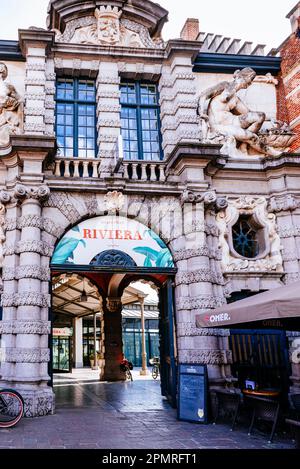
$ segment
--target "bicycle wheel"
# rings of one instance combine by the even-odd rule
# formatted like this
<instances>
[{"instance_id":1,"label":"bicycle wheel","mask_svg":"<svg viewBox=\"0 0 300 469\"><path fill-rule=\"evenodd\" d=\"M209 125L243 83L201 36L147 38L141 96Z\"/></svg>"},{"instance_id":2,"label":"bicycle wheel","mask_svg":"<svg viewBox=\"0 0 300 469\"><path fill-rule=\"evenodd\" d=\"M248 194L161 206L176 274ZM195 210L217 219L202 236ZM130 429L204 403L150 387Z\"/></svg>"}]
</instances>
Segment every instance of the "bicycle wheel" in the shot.
<instances>
[{"instance_id":1,"label":"bicycle wheel","mask_svg":"<svg viewBox=\"0 0 300 469\"><path fill-rule=\"evenodd\" d=\"M15 426L19 422L23 415L24 409L24 402L22 396L17 392L13 390L8 389L4 389L0 391L0 428L9 428Z\"/></svg>"},{"instance_id":2,"label":"bicycle wheel","mask_svg":"<svg viewBox=\"0 0 300 469\"><path fill-rule=\"evenodd\" d=\"M126 379L131 380L129 381L133 381L133 379L131 371L128 369L127 368L126 375Z\"/></svg>"},{"instance_id":3,"label":"bicycle wheel","mask_svg":"<svg viewBox=\"0 0 300 469\"><path fill-rule=\"evenodd\" d=\"M155 365L152 369L152 376L155 381L158 377L158 367L156 366Z\"/></svg>"}]
</instances>

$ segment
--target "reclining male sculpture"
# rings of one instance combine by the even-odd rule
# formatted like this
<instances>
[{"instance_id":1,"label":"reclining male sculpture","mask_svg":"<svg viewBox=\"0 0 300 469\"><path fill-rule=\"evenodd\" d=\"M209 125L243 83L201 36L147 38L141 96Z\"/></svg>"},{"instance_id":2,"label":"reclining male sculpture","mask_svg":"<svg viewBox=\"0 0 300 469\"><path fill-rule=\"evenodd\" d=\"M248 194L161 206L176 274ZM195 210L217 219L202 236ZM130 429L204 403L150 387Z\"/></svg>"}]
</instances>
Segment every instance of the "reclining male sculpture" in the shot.
<instances>
[{"instance_id":1,"label":"reclining male sculpture","mask_svg":"<svg viewBox=\"0 0 300 469\"><path fill-rule=\"evenodd\" d=\"M295 137L288 125L280 121L269 122L269 126L262 127L266 122L266 114L262 112L251 111L238 95L239 90L246 89L251 85L256 76L256 72L250 68L235 71L231 82L224 81L202 92L199 99L198 113L201 119L202 133L201 141L212 143L224 143L221 152L232 157L237 157L251 155L279 156L290 146Z\"/></svg>"},{"instance_id":2,"label":"reclining male sculpture","mask_svg":"<svg viewBox=\"0 0 300 469\"><path fill-rule=\"evenodd\" d=\"M4 146L8 145L11 134L21 134L21 126L22 120L21 111L21 100L14 86L6 82L8 71L7 67L4 63L0 63L0 146Z\"/></svg>"}]
</instances>

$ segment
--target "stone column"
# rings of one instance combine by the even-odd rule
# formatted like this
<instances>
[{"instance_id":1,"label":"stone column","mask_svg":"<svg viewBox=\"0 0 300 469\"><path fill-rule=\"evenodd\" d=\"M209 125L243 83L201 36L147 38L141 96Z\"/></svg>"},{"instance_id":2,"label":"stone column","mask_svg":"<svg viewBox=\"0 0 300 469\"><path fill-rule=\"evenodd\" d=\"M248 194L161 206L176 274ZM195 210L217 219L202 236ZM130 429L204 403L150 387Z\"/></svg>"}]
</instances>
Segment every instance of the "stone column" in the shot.
<instances>
[{"instance_id":1,"label":"stone column","mask_svg":"<svg viewBox=\"0 0 300 469\"><path fill-rule=\"evenodd\" d=\"M75 358L75 368L82 368L83 366L83 335L82 322L82 318L75 318Z\"/></svg>"},{"instance_id":2,"label":"stone column","mask_svg":"<svg viewBox=\"0 0 300 469\"><path fill-rule=\"evenodd\" d=\"M125 380L124 373L120 371L120 363L122 360L123 347L122 336L122 305L121 298L112 297L114 298L107 298L106 305L104 308L104 320L105 342L105 366L102 380L109 381L114 381Z\"/></svg>"},{"instance_id":3,"label":"stone column","mask_svg":"<svg viewBox=\"0 0 300 469\"><path fill-rule=\"evenodd\" d=\"M50 268L41 266L41 256L49 254L49 247L44 244L41 237L42 218L41 220L42 203L49 195L50 191L46 185L30 187L23 185L17 185L14 192L15 202L12 206L9 215L15 215L8 223L8 228L15 228L10 239L10 244L6 243L3 274L4 284L4 292L2 298L3 311L2 332L4 338L5 354L1 385L8 385L20 391L25 401L25 416L30 417L46 415L54 410L54 395L52 390L48 385L49 378L48 371L48 363L50 359L50 352L48 346L48 338L50 331L50 324L48 320L48 310L50 303L50 297L48 292L43 291L42 284L50 282Z\"/></svg>"},{"instance_id":4,"label":"stone column","mask_svg":"<svg viewBox=\"0 0 300 469\"><path fill-rule=\"evenodd\" d=\"M110 177L116 161L114 160L119 137L121 124L120 117L120 80L117 63L109 62L100 62L99 72L96 84L97 88L97 113L98 119L97 123L99 152L98 156L101 160L100 169L100 177Z\"/></svg>"}]
</instances>

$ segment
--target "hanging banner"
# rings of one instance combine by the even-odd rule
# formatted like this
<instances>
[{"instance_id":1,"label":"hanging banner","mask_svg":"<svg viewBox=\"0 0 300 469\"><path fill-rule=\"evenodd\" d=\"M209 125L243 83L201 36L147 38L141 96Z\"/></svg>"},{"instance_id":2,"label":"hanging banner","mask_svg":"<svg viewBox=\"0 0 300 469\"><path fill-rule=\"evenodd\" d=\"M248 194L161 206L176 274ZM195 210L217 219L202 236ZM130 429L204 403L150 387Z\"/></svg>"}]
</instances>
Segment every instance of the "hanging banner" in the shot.
<instances>
[{"instance_id":1,"label":"hanging banner","mask_svg":"<svg viewBox=\"0 0 300 469\"><path fill-rule=\"evenodd\" d=\"M112 260L112 265L116 265L114 261L118 254L120 259L127 255L133 266L155 268L173 268L174 264L171 253L166 245L158 235L144 225L137 221L123 217L113 216L103 216L84 221L74 227L65 234L58 244L53 255L52 260L53 265L62 264L85 265L93 264L98 266L96 256L99 260L101 253L106 254L104 266L109 266L110 255Z\"/></svg>"}]
</instances>

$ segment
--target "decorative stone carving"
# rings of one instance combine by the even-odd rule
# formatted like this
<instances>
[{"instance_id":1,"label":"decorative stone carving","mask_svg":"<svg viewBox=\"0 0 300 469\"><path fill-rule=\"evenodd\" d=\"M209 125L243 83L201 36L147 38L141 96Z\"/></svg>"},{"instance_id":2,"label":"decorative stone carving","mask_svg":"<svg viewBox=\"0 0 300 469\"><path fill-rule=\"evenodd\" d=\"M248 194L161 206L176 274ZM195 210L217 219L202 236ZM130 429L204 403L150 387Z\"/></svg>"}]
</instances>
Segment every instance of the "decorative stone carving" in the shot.
<instances>
[{"instance_id":1,"label":"decorative stone carving","mask_svg":"<svg viewBox=\"0 0 300 469\"><path fill-rule=\"evenodd\" d=\"M48 363L50 360L50 350L48 349L34 348L30 349L22 348L5 348L5 361L9 363Z\"/></svg>"},{"instance_id":2,"label":"decorative stone carving","mask_svg":"<svg viewBox=\"0 0 300 469\"><path fill-rule=\"evenodd\" d=\"M183 297L178 300L177 305L177 309L178 311L182 310L213 309L226 304L225 297L219 297L208 295L193 298L191 297Z\"/></svg>"},{"instance_id":3,"label":"decorative stone carving","mask_svg":"<svg viewBox=\"0 0 300 469\"><path fill-rule=\"evenodd\" d=\"M173 255L175 263L176 262L183 260L191 259L191 258L200 256L209 257L210 259L221 260L222 258L222 254L221 250L217 249L211 249L207 246L202 246L202 247L194 249L184 249L176 251L175 251Z\"/></svg>"},{"instance_id":4,"label":"decorative stone carving","mask_svg":"<svg viewBox=\"0 0 300 469\"><path fill-rule=\"evenodd\" d=\"M184 284L188 285L192 283L207 282L220 285L224 284L223 276L212 269L208 268L202 268L202 269L191 271L181 272L176 275L176 285Z\"/></svg>"},{"instance_id":5,"label":"decorative stone carving","mask_svg":"<svg viewBox=\"0 0 300 469\"><path fill-rule=\"evenodd\" d=\"M122 12L117 7L107 6L100 6L100 8L95 10L94 16L89 16L72 20L67 23L64 33L62 34L57 30L56 41L60 43L67 42L67 43L88 44L129 47L144 48L163 48L165 43L160 39L152 40L148 30L144 25L139 24L127 19L121 19Z\"/></svg>"},{"instance_id":6,"label":"decorative stone carving","mask_svg":"<svg viewBox=\"0 0 300 469\"><path fill-rule=\"evenodd\" d=\"M30 334L45 335L49 335L51 331L51 323L47 321L37 320L14 320L10 321L0 321L0 334Z\"/></svg>"},{"instance_id":7,"label":"decorative stone carving","mask_svg":"<svg viewBox=\"0 0 300 469\"><path fill-rule=\"evenodd\" d=\"M222 251L222 259L221 264L223 272L235 271L244 272L255 271L262 272L283 272L282 246L276 223L276 216L272 213L268 213L267 208L267 201L264 197L256 198L247 196L243 196L238 199L229 202L228 208L219 212L216 217L216 221L220 231L219 242L219 247ZM257 224L263 228L265 248L256 258L252 259L245 258L240 255L234 250L231 233L232 227L238 220L241 215L248 215L253 216Z\"/></svg>"},{"instance_id":8,"label":"decorative stone carving","mask_svg":"<svg viewBox=\"0 0 300 469\"><path fill-rule=\"evenodd\" d=\"M122 303L121 298L107 298L106 301L107 309L112 313L116 313L122 310Z\"/></svg>"},{"instance_id":9,"label":"decorative stone carving","mask_svg":"<svg viewBox=\"0 0 300 469\"><path fill-rule=\"evenodd\" d=\"M250 68L246 68L242 70L237 70L234 74L232 82L224 81L204 91L200 96L198 110L201 119L202 139L204 142L215 143L224 143L220 153L234 157L239 157L256 155L261 156L279 156L289 148L295 137L288 125L280 121L266 122L266 117L265 113L251 111L239 96L238 92L243 89L248 89L256 77L256 73Z\"/></svg>"},{"instance_id":10,"label":"decorative stone carving","mask_svg":"<svg viewBox=\"0 0 300 469\"><path fill-rule=\"evenodd\" d=\"M125 199L124 195L120 192L116 191L110 191L105 195L104 200L104 201L106 205L106 210L109 211L121 211L124 207L125 203Z\"/></svg>"},{"instance_id":11,"label":"decorative stone carving","mask_svg":"<svg viewBox=\"0 0 300 469\"><path fill-rule=\"evenodd\" d=\"M15 293L13 294L3 293L1 300L1 304L5 307L20 306L29 306L50 307L50 295L46 294L31 292L23 292L21 293Z\"/></svg>"},{"instance_id":12,"label":"decorative stone carving","mask_svg":"<svg viewBox=\"0 0 300 469\"><path fill-rule=\"evenodd\" d=\"M43 185L36 187L29 187L19 184L15 186L14 197L21 200L25 198L30 199L35 199L40 201L41 202L47 200L50 195L50 190L48 186L44 185Z\"/></svg>"},{"instance_id":13,"label":"decorative stone carving","mask_svg":"<svg viewBox=\"0 0 300 469\"><path fill-rule=\"evenodd\" d=\"M271 212L292 211L296 210L300 205L300 201L299 201L291 194L289 194L283 197L272 197L269 202L268 209Z\"/></svg>"},{"instance_id":14,"label":"decorative stone carving","mask_svg":"<svg viewBox=\"0 0 300 469\"><path fill-rule=\"evenodd\" d=\"M74 223L80 219L80 214L76 208L73 204L69 199L67 194L60 192L52 192L48 200L45 205L45 206L58 208L61 212L67 219L70 223Z\"/></svg>"},{"instance_id":15,"label":"decorative stone carving","mask_svg":"<svg viewBox=\"0 0 300 469\"><path fill-rule=\"evenodd\" d=\"M50 268L41 267L36 265L25 265L14 268L7 267L3 267L3 280L11 280L15 279L18 280L24 278L31 278L38 279L42 281L50 281Z\"/></svg>"},{"instance_id":16,"label":"decorative stone carving","mask_svg":"<svg viewBox=\"0 0 300 469\"><path fill-rule=\"evenodd\" d=\"M197 363L211 365L217 365L228 364L232 363L232 352L229 350L204 350L183 350L180 355L181 362L186 363Z\"/></svg>"},{"instance_id":17,"label":"decorative stone carving","mask_svg":"<svg viewBox=\"0 0 300 469\"><path fill-rule=\"evenodd\" d=\"M197 336L208 336L223 337L227 337L230 335L230 331L226 329L203 328L197 328L194 321L193 323L189 322L185 323L179 322L177 325L177 333L178 337L183 337L190 336L188 337Z\"/></svg>"},{"instance_id":18,"label":"decorative stone carving","mask_svg":"<svg viewBox=\"0 0 300 469\"><path fill-rule=\"evenodd\" d=\"M7 67L4 63L0 62L0 146L7 146L9 143L10 135L15 134L20 134L22 130L23 117L22 114L22 103L21 99L13 85L7 83L8 71Z\"/></svg>"}]
</instances>

